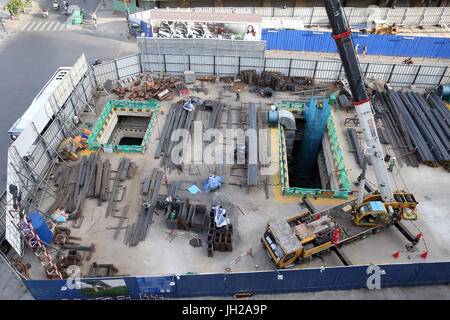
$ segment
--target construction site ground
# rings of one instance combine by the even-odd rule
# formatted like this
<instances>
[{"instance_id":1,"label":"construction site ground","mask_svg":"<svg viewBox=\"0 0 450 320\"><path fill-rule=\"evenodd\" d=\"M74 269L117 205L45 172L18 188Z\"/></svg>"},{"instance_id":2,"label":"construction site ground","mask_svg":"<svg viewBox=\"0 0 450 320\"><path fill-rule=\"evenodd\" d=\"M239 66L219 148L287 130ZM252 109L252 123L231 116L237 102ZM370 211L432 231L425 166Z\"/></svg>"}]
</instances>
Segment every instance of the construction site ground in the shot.
<instances>
[{"instance_id":1,"label":"construction site ground","mask_svg":"<svg viewBox=\"0 0 450 320\"><path fill-rule=\"evenodd\" d=\"M84 246L95 245L95 251L88 262L85 251L81 268L82 276L86 276L91 263L112 264L119 269L118 275L149 276L194 273L221 273L231 266L231 272L240 272L264 270L273 270L274 266L259 243L269 218L289 218L305 210L299 207L302 198L294 196L281 196L279 171L270 178L269 193L270 199L266 199L263 181L259 187L245 188L241 186L243 178L230 173L228 164L222 172L220 165L198 165L198 170L193 166L185 165L182 173L176 170L165 172L170 182L182 181L177 197L188 197L192 203L207 205L220 204L227 209L227 214L233 225L233 252L215 252L213 257L207 257L206 241L207 231L199 235L203 246L191 245L192 233L188 234L181 230L173 231L166 226L166 217L162 210L157 210L145 240L132 247L123 244L125 229L121 230L118 237L114 239L115 228L120 220L110 216L105 219L106 201L97 207L97 199L86 199L82 213L84 219L80 228L73 228L73 220L60 225L71 228L71 235L82 238L80 244ZM418 207L419 217L417 221L404 221L405 226L413 233L424 234L414 253L407 252L405 246L408 242L394 226L382 232L346 246L342 250L354 264L375 264L449 261L450 225L448 194L450 187L450 174L441 167L433 168L421 164L418 168L404 166L400 160L393 173L389 173L394 190L403 189L413 193L419 203ZM136 163L137 171L133 179L128 179L120 184L126 186L126 192L122 201L117 203L115 215L120 215L121 209L125 204L129 205L126 225L136 221L139 210L138 205L144 178L151 175L153 168L160 168L160 159L154 159L155 149L170 106L181 98L176 95L173 100L160 102L160 110L144 153L119 153L107 154L100 152L102 159L110 159L112 171L117 169L121 158L125 157ZM241 101L235 101L234 92L224 90L224 83L207 83L208 95L190 90L190 94L206 100L213 100L219 98L219 92L223 91L223 101L226 106L240 107L241 103L254 102L268 110L269 106L280 101L296 101L299 97L288 92L275 92L272 98L261 98L245 89L241 93ZM354 117L355 113L333 107L334 116L351 183L355 181L361 171L356 162L346 135L345 118ZM219 190L207 193L203 191L194 195L186 189L193 185L202 186L211 172L223 176L223 184ZM294 267L305 268L340 266L344 265L334 253L328 253L309 262ZM31 280L45 279L43 269L31 251L27 248L24 260L33 266L29 269ZM279 149L278 130L271 129L270 153L272 163L276 165L279 160ZM311 203L319 209L338 204L344 200L325 198L311 199ZM115 94L97 98L96 110L99 115L109 99L117 99ZM95 113L84 113L82 117L83 122L96 123ZM202 118L204 125L211 113L207 111L199 111L197 119ZM369 165L367 175L368 181L377 182ZM168 192L168 188L162 183L159 195L163 198ZM233 265L237 257L246 253L251 248L253 254L242 257L239 262ZM51 198L42 203L43 211L51 206ZM227 127L227 112L222 116L222 129ZM392 150L383 145L385 153L394 154ZM400 250L398 260L391 255ZM428 250L426 261L420 254ZM80 155L87 155L92 151L84 150ZM331 93L335 88L329 84Z\"/></svg>"}]
</instances>

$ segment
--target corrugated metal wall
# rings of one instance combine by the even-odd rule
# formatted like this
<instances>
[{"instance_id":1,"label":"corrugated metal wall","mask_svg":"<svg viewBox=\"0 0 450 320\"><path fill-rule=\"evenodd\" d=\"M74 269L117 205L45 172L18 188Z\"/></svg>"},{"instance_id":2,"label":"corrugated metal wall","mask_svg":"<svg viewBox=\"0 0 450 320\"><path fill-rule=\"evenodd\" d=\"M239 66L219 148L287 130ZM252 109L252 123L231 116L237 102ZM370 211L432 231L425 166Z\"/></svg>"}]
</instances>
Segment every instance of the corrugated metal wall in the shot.
<instances>
[{"instance_id":1,"label":"corrugated metal wall","mask_svg":"<svg viewBox=\"0 0 450 320\"><path fill-rule=\"evenodd\" d=\"M395 287L448 284L450 280L450 262L429 262L423 263L372 265L360 265L341 267L324 267L320 268L247 272L185 275L171 276L109 278L94 278L99 281L113 279L118 280L123 279L128 289L129 293L126 298L137 299L177 298L210 296L230 296L241 293L264 294L274 294L296 292L311 292L328 290L377 289ZM93 299L84 297L80 289L60 290L66 284L66 280L25 280L24 283L36 299L41 300L72 299ZM374 279L380 279L377 284ZM102 297L106 299L111 299L111 297ZM90 279L81 279L82 282Z\"/></svg>"},{"instance_id":2,"label":"corrugated metal wall","mask_svg":"<svg viewBox=\"0 0 450 320\"><path fill-rule=\"evenodd\" d=\"M366 54L373 55L402 56L437 58L450 58L450 38L441 38L386 35L362 34L353 33L352 37L354 45L359 45L358 53L362 53L364 46L367 46ZM326 52L337 52L337 48L330 32L297 30L286 30L262 29L262 40L267 40L267 50L286 50L303 51Z\"/></svg>"}]
</instances>

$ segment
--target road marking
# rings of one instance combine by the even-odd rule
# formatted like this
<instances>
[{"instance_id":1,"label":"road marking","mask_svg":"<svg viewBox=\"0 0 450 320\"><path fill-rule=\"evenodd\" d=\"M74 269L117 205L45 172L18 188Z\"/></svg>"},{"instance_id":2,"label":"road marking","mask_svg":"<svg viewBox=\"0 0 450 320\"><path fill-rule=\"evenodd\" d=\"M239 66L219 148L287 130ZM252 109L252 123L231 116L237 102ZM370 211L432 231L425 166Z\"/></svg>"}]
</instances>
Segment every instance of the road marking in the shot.
<instances>
[{"instance_id":1,"label":"road marking","mask_svg":"<svg viewBox=\"0 0 450 320\"><path fill-rule=\"evenodd\" d=\"M40 26L39 30L45 30L45 29L48 25L52 23L51 21L46 21L48 22L41 23Z\"/></svg>"},{"instance_id":2,"label":"road marking","mask_svg":"<svg viewBox=\"0 0 450 320\"><path fill-rule=\"evenodd\" d=\"M33 26L38 23L40 22L31 22L27 24L20 30L23 31L27 31L29 30L31 26Z\"/></svg>"},{"instance_id":3,"label":"road marking","mask_svg":"<svg viewBox=\"0 0 450 320\"><path fill-rule=\"evenodd\" d=\"M40 22L37 23L27 31L35 31L39 30L40 27L42 23Z\"/></svg>"},{"instance_id":4,"label":"road marking","mask_svg":"<svg viewBox=\"0 0 450 320\"><path fill-rule=\"evenodd\" d=\"M52 31L73 30L82 30L82 26L80 25L73 25L71 22L70 24L66 23L61 23L57 21L44 21L46 22L38 21L33 21L26 24L19 29L21 31Z\"/></svg>"},{"instance_id":5,"label":"road marking","mask_svg":"<svg viewBox=\"0 0 450 320\"><path fill-rule=\"evenodd\" d=\"M56 21L54 21L49 24L47 29L45 30L51 31L49 30L54 30L57 25L60 24Z\"/></svg>"}]
</instances>

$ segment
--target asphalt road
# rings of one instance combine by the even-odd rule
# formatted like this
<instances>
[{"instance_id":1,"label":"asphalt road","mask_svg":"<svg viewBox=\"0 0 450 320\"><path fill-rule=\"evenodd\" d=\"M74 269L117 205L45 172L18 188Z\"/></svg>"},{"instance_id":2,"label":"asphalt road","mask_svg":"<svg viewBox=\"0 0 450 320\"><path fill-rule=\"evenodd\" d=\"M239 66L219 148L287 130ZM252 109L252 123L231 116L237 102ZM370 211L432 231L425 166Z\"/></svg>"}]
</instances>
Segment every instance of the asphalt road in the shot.
<instances>
[{"instance_id":1,"label":"asphalt road","mask_svg":"<svg viewBox=\"0 0 450 320\"><path fill-rule=\"evenodd\" d=\"M6 171L7 149L12 142L8 135L8 130L21 115L25 112L36 95L60 66L72 66L80 56L84 53L88 62L91 63L96 59L107 61L115 57L135 53L137 49L133 39L128 40L124 37L108 38L101 34L96 33L90 30L81 30L79 31L35 32L21 32L15 38L10 40L6 47L0 49L0 98L0 109L2 113L0 119L0 165L0 193L4 190L6 183Z\"/></svg>"}]
</instances>

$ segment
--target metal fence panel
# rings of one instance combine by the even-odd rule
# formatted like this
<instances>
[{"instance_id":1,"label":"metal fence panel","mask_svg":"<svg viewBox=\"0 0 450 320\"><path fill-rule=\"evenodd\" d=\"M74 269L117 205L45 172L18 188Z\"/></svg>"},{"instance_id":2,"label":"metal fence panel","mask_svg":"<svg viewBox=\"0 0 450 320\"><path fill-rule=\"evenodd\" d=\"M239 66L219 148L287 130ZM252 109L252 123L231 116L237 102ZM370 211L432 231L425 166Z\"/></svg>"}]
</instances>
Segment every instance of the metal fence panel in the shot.
<instances>
[{"instance_id":1,"label":"metal fence panel","mask_svg":"<svg viewBox=\"0 0 450 320\"><path fill-rule=\"evenodd\" d=\"M314 78L314 72L316 65L316 61L312 60L307 60L293 59L291 65L291 76L302 76Z\"/></svg>"},{"instance_id":2,"label":"metal fence panel","mask_svg":"<svg viewBox=\"0 0 450 320\"><path fill-rule=\"evenodd\" d=\"M1 194L0 199L0 243L2 243L5 237L6 227L6 191L5 191Z\"/></svg>"},{"instance_id":3,"label":"metal fence panel","mask_svg":"<svg viewBox=\"0 0 450 320\"><path fill-rule=\"evenodd\" d=\"M240 66L241 71L244 70L256 70L257 74L259 74L263 71L264 67L264 59L256 58L241 58L240 65L241 63L241 68Z\"/></svg>"},{"instance_id":4,"label":"metal fence panel","mask_svg":"<svg viewBox=\"0 0 450 320\"><path fill-rule=\"evenodd\" d=\"M267 58L266 58L265 69L267 71L280 72L284 74L286 76L288 76L289 72L290 59Z\"/></svg>"},{"instance_id":5,"label":"metal fence panel","mask_svg":"<svg viewBox=\"0 0 450 320\"><path fill-rule=\"evenodd\" d=\"M99 83L103 83L107 81L108 80L118 80L118 78L117 69L114 61L110 61L112 62L107 62L94 66L93 65L94 73L94 74L96 78Z\"/></svg>"},{"instance_id":6,"label":"metal fence panel","mask_svg":"<svg viewBox=\"0 0 450 320\"><path fill-rule=\"evenodd\" d=\"M261 15L263 17L273 17L273 14L274 8L268 7L255 7L254 9L254 13L257 14Z\"/></svg>"},{"instance_id":7,"label":"metal fence panel","mask_svg":"<svg viewBox=\"0 0 450 320\"><path fill-rule=\"evenodd\" d=\"M415 79L413 80L413 84L417 86L425 86L430 87L439 85L439 81L441 80L442 76L445 71L446 67L440 66L427 66L421 65Z\"/></svg>"},{"instance_id":8,"label":"metal fence panel","mask_svg":"<svg viewBox=\"0 0 450 320\"><path fill-rule=\"evenodd\" d=\"M339 74L341 67L341 62L333 61L319 61L317 65L317 68L314 77L316 81L325 82L330 82L335 81L339 79Z\"/></svg>"},{"instance_id":9,"label":"metal fence panel","mask_svg":"<svg viewBox=\"0 0 450 320\"><path fill-rule=\"evenodd\" d=\"M325 8L321 7L314 7L313 10L313 17L312 15L310 24L313 25L327 25L329 24L328 17L326 13Z\"/></svg>"},{"instance_id":10,"label":"metal fence panel","mask_svg":"<svg viewBox=\"0 0 450 320\"><path fill-rule=\"evenodd\" d=\"M141 70L139 58L139 54L133 54L135 55L130 55L125 57L117 58L116 61L117 72L118 72L119 79L123 79L136 74L140 74Z\"/></svg>"},{"instance_id":11,"label":"metal fence panel","mask_svg":"<svg viewBox=\"0 0 450 320\"><path fill-rule=\"evenodd\" d=\"M409 65L395 65L390 78L389 83L393 85L398 85L402 86L407 85L413 82L419 69L419 66Z\"/></svg>"},{"instance_id":12,"label":"metal fence panel","mask_svg":"<svg viewBox=\"0 0 450 320\"><path fill-rule=\"evenodd\" d=\"M275 17L291 17L293 16L294 8L290 8L286 7L287 8L274 8L274 9L273 13Z\"/></svg>"},{"instance_id":13,"label":"metal fence panel","mask_svg":"<svg viewBox=\"0 0 450 320\"><path fill-rule=\"evenodd\" d=\"M391 64L371 63L370 63L366 70L366 77L378 79L386 81L388 80L393 67L393 65Z\"/></svg>"},{"instance_id":14,"label":"metal fence panel","mask_svg":"<svg viewBox=\"0 0 450 320\"><path fill-rule=\"evenodd\" d=\"M439 24L441 19L448 8L443 7L445 8L427 8L426 10L426 14L423 20L423 25L437 25Z\"/></svg>"}]
</instances>

